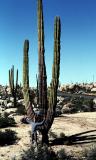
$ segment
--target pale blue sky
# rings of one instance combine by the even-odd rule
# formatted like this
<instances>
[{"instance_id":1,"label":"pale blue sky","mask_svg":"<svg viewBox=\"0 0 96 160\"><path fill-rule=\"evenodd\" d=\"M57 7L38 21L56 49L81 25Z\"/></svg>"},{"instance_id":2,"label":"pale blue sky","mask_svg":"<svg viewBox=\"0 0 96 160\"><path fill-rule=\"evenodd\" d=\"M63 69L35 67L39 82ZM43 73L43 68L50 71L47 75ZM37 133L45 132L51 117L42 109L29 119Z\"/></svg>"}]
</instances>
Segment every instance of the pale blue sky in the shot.
<instances>
[{"instance_id":1,"label":"pale blue sky","mask_svg":"<svg viewBox=\"0 0 96 160\"><path fill-rule=\"evenodd\" d=\"M53 58L53 46L54 42L53 38L54 30L53 32L54 26L54 17L58 14L61 18L61 52L60 81L62 84L66 83L85 82L89 82L93 80L93 75L96 82L96 0L43 0L44 15L45 33L45 58L47 70L48 84L50 83L51 79L51 74ZM25 39L29 39L30 43L29 59L30 61L30 85L33 86L36 84L36 75L38 67L38 52L37 29L37 0L0 0L0 84L8 84L8 71L13 64L15 67L15 69L19 68L19 81L23 82L22 81L22 73L23 51L23 44Z\"/></svg>"}]
</instances>

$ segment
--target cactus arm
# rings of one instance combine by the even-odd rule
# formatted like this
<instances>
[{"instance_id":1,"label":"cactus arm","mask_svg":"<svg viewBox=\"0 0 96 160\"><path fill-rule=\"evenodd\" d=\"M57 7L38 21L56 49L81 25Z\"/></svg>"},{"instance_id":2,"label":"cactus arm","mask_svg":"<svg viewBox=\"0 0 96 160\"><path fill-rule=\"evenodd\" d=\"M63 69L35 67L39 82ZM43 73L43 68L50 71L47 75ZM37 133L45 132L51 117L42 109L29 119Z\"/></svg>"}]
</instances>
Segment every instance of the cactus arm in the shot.
<instances>
[{"instance_id":1,"label":"cactus arm","mask_svg":"<svg viewBox=\"0 0 96 160\"><path fill-rule=\"evenodd\" d=\"M46 117L44 123L42 125L38 125L36 128L36 129L42 131L40 132L44 131L48 132L54 120L55 110L57 102L57 92L59 81L60 64L60 30L61 32L60 18L58 17L57 16L55 20L54 31L54 58L52 70L52 80L50 86L50 90L49 105Z\"/></svg>"},{"instance_id":2,"label":"cactus arm","mask_svg":"<svg viewBox=\"0 0 96 160\"><path fill-rule=\"evenodd\" d=\"M25 108L26 109L28 118L30 118L32 121L35 115L34 111L32 107L31 98L30 100L29 86L29 59L28 55L29 47L29 41L27 40L25 40L24 44L24 48L23 63L23 94L24 98Z\"/></svg>"},{"instance_id":3,"label":"cactus arm","mask_svg":"<svg viewBox=\"0 0 96 160\"><path fill-rule=\"evenodd\" d=\"M29 59L28 55L29 47L29 41L27 40L25 40L24 44L24 48L23 63L23 89L24 101L26 110L28 110L28 108L27 108L29 105L30 100L29 95Z\"/></svg>"},{"instance_id":4,"label":"cactus arm","mask_svg":"<svg viewBox=\"0 0 96 160\"><path fill-rule=\"evenodd\" d=\"M57 101L57 92L59 81L60 64L60 33L61 31L60 18L58 17L55 18L54 29L54 58L52 70L52 80L50 86L50 91L49 104L50 110L51 108L54 112L56 107Z\"/></svg>"},{"instance_id":5,"label":"cactus arm","mask_svg":"<svg viewBox=\"0 0 96 160\"><path fill-rule=\"evenodd\" d=\"M12 93L11 80L11 70L9 70L9 85L11 93Z\"/></svg>"},{"instance_id":6,"label":"cactus arm","mask_svg":"<svg viewBox=\"0 0 96 160\"><path fill-rule=\"evenodd\" d=\"M17 68L16 75L16 89L18 85L18 70Z\"/></svg>"},{"instance_id":7,"label":"cactus arm","mask_svg":"<svg viewBox=\"0 0 96 160\"><path fill-rule=\"evenodd\" d=\"M39 99L39 109L43 111L45 115L47 112L47 106L48 108L47 103L47 77L46 72L45 59L44 52L45 54L44 41L44 26L43 13L43 9L42 0L38 0L38 72L39 70L38 79L39 80L38 83Z\"/></svg>"}]
</instances>

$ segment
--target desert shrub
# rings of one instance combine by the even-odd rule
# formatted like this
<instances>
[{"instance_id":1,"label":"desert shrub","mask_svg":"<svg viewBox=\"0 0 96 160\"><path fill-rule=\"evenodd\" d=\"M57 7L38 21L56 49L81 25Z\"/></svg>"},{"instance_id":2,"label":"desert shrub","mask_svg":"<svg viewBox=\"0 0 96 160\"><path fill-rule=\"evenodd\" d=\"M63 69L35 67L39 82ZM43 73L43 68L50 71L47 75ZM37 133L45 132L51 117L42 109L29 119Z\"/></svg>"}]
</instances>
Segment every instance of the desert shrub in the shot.
<instances>
[{"instance_id":1,"label":"desert shrub","mask_svg":"<svg viewBox=\"0 0 96 160\"><path fill-rule=\"evenodd\" d=\"M9 114L5 112L3 115L0 115L0 128L9 127L10 126L11 127L16 125L16 123L13 117L9 117Z\"/></svg>"},{"instance_id":2,"label":"desert shrub","mask_svg":"<svg viewBox=\"0 0 96 160\"><path fill-rule=\"evenodd\" d=\"M9 129L4 130L6 131L0 131L0 146L9 145L13 144L13 142L14 144L17 139L16 132Z\"/></svg>"},{"instance_id":3,"label":"desert shrub","mask_svg":"<svg viewBox=\"0 0 96 160\"><path fill-rule=\"evenodd\" d=\"M83 98L79 97L81 98L72 98L71 101L74 105L74 112L79 112L77 111L86 112L93 111L94 109L93 110L94 107L93 106L94 104L92 99L87 99Z\"/></svg>"},{"instance_id":4,"label":"desert shrub","mask_svg":"<svg viewBox=\"0 0 96 160\"><path fill-rule=\"evenodd\" d=\"M37 147L35 146L31 146L31 147L27 152L26 150L22 156L22 160L58 160L56 155L54 151L52 149L48 149L48 146L47 145L43 145L43 147L40 143Z\"/></svg>"},{"instance_id":5,"label":"desert shrub","mask_svg":"<svg viewBox=\"0 0 96 160\"><path fill-rule=\"evenodd\" d=\"M71 160L72 158L68 155L67 154L64 149L62 149L58 151L57 154L58 160Z\"/></svg>"},{"instance_id":6,"label":"desert shrub","mask_svg":"<svg viewBox=\"0 0 96 160\"><path fill-rule=\"evenodd\" d=\"M85 153L84 157L86 157L86 160L96 160L96 146L93 146L89 151L85 151Z\"/></svg>"},{"instance_id":7,"label":"desert shrub","mask_svg":"<svg viewBox=\"0 0 96 160\"><path fill-rule=\"evenodd\" d=\"M19 115L25 115L26 114L26 110L24 105L19 105L18 104L16 113Z\"/></svg>"},{"instance_id":8,"label":"desert shrub","mask_svg":"<svg viewBox=\"0 0 96 160\"><path fill-rule=\"evenodd\" d=\"M83 104L84 105L88 106L89 110L88 108L88 111L94 111L94 109L93 108L94 104L92 99L84 99Z\"/></svg>"},{"instance_id":9,"label":"desert shrub","mask_svg":"<svg viewBox=\"0 0 96 160\"><path fill-rule=\"evenodd\" d=\"M71 101L74 105L74 112L77 112L82 110L82 108L81 110L84 99L82 98L72 98Z\"/></svg>"}]
</instances>

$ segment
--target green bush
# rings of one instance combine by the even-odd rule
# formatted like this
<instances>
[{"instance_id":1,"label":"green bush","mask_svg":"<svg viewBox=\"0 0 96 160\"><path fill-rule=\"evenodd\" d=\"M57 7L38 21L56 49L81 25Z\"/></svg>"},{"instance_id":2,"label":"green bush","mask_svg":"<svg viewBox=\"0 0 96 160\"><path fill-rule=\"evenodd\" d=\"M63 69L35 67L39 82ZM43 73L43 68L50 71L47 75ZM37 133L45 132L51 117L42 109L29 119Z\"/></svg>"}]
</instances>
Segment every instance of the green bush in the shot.
<instances>
[{"instance_id":1,"label":"green bush","mask_svg":"<svg viewBox=\"0 0 96 160\"><path fill-rule=\"evenodd\" d=\"M66 154L65 150L63 149L62 149L58 151L57 154L58 160L71 160L72 158Z\"/></svg>"},{"instance_id":2,"label":"green bush","mask_svg":"<svg viewBox=\"0 0 96 160\"><path fill-rule=\"evenodd\" d=\"M56 153L53 151L51 147L49 149L47 145L43 145L43 147L40 143L38 146L34 146L36 145L29 147L31 148L27 151L25 151L21 157L22 157L21 160L73 160L73 158L68 155L67 154L64 149L62 149Z\"/></svg>"},{"instance_id":3,"label":"green bush","mask_svg":"<svg viewBox=\"0 0 96 160\"><path fill-rule=\"evenodd\" d=\"M58 160L56 155L52 149L48 149L48 146L47 145L43 145L43 147L40 143L37 147L35 146L31 146L31 147L27 152L26 150L22 156L22 160Z\"/></svg>"},{"instance_id":4,"label":"green bush","mask_svg":"<svg viewBox=\"0 0 96 160\"><path fill-rule=\"evenodd\" d=\"M19 115L25 115L26 113L25 106L23 105L19 105L18 104L16 113Z\"/></svg>"},{"instance_id":5,"label":"green bush","mask_svg":"<svg viewBox=\"0 0 96 160\"><path fill-rule=\"evenodd\" d=\"M14 144L17 139L16 132L9 129L4 130L6 131L0 131L0 146L9 145L13 144L13 142Z\"/></svg>"},{"instance_id":6,"label":"green bush","mask_svg":"<svg viewBox=\"0 0 96 160\"><path fill-rule=\"evenodd\" d=\"M9 117L8 118L9 114L5 112L3 115L0 115L0 128L9 127L10 126L11 127L16 125L16 123L13 117Z\"/></svg>"},{"instance_id":7,"label":"green bush","mask_svg":"<svg viewBox=\"0 0 96 160\"><path fill-rule=\"evenodd\" d=\"M96 146L94 146L89 150L91 151L85 151L85 154L86 160L96 160Z\"/></svg>"},{"instance_id":8,"label":"green bush","mask_svg":"<svg viewBox=\"0 0 96 160\"><path fill-rule=\"evenodd\" d=\"M87 112L94 111L93 104L94 106L93 100L91 99L80 98L82 97L78 98L72 98L71 100L72 104L74 104L73 114L74 113L75 113L79 111L83 112Z\"/></svg>"},{"instance_id":9,"label":"green bush","mask_svg":"<svg viewBox=\"0 0 96 160\"><path fill-rule=\"evenodd\" d=\"M83 105L85 105L89 107L89 111L94 111L94 107L93 109L94 103L92 99L86 99L83 101Z\"/></svg>"}]
</instances>

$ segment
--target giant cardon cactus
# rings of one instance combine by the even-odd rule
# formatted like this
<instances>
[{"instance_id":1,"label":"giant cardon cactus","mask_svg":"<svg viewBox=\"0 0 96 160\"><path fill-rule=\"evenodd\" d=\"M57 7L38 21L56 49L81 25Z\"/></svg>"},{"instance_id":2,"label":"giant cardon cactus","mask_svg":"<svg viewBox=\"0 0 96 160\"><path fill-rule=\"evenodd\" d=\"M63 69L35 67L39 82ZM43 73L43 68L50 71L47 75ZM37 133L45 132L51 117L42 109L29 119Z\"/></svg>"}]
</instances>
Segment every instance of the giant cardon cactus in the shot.
<instances>
[{"instance_id":1,"label":"giant cardon cactus","mask_svg":"<svg viewBox=\"0 0 96 160\"><path fill-rule=\"evenodd\" d=\"M44 44L44 27L43 16L42 1L43 0L38 0L38 72L39 70L38 75L38 80L39 96L38 94L39 98L39 105L40 111L41 109L44 113L45 115L47 111L47 79L46 72L45 59L44 55L45 51Z\"/></svg>"},{"instance_id":2,"label":"giant cardon cactus","mask_svg":"<svg viewBox=\"0 0 96 160\"><path fill-rule=\"evenodd\" d=\"M38 0L38 58L38 95L38 101L40 112L43 111L43 118L44 120L42 124L35 125L35 131L38 130L41 132L42 136L42 142L44 143L48 143L48 132L53 122L55 113L55 110L57 102L57 92L59 81L60 63L60 42L61 28L60 17L56 17L55 19L54 28L54 57L52 71L52 79L50 85L50 92L48 97L47 94L47 81L46 70L44 52L45 52L44 45L44 30L43 13L42 0ZM23 91L24 95L25 105L27 112L27 116L33 121L35 120L36 122L35 116L36 118L36 114L34 111L32 107L29 91L29 78L28 73L29 75L28 62L28 47L29 49L28 41L25 41L24 46L24 52L23 71Z\"/></svg>"},{"instance_id":3,"label":"giant cardon cactus","mask_svg":"<svg viewBox=\"0 0 96 160\"><path fill-rule=\"evenodd\" d=\"M11 69L9 71L9 84L11 93L14 99L14 106L15 108L17 103L16 102L17 93L18 85L18 70L17 68L16 75L16 84L14 81L14 64Z\"/></svg>"},{"instance_id":4,"label":"giant cardon cactus","mask_svg":"<svg viewBox=\"0 0 96 160\"><path fill-rule=\"evenodd\" d=\"M27 113L29 115L28 113L30 113L29 109L28 105L29 106L30 101L29 86L29 58L28 54L29 48L29 41L27 40L25 40L24 44L24 48L23 63L23 92L25 105Z\"/></svg>"}]
</instances>

